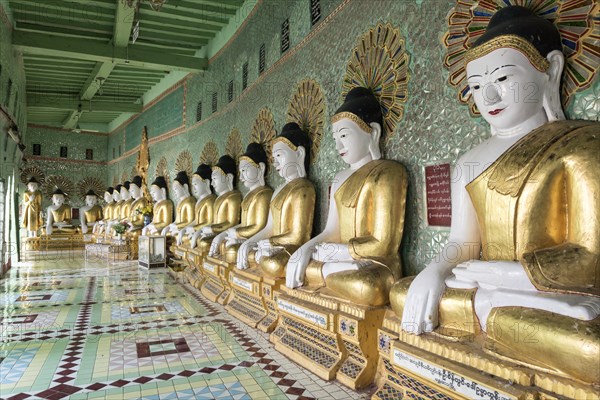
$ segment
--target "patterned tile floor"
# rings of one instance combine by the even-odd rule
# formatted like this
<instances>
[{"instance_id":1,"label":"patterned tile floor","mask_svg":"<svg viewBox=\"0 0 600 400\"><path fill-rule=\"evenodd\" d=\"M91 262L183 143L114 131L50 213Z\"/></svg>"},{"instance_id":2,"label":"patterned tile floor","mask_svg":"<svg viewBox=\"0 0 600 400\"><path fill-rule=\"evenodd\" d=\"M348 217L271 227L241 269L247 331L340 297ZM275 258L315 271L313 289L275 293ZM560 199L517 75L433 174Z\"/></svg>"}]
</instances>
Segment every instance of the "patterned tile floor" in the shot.
<instances>
[{"instance_id":1,"label":"patterned tile floor","mask_svg":"<svg viewBox=\"0 0 600 400\"><path fill-rule=\"evenodd\" d=\"M175 282L164 269L146 271L130 261L108 264L104 261L85 261L81 253L67 254L45 254L43 258L17 264L0 282L0 399L309 399L368 399L375 388L358 393L336 383L325 382L275 351L264 333L250 328L230 316L223 307L206 300L195 288Z\"/></svg>"}]
</instances>

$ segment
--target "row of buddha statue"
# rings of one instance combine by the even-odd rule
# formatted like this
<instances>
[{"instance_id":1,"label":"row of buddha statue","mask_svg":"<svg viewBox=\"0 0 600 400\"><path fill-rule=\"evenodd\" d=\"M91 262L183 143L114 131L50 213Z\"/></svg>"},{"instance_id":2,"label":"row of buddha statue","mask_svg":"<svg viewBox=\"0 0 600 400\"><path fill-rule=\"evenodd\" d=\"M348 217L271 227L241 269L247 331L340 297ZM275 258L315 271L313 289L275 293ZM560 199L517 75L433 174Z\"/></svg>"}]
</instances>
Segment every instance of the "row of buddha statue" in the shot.
<instances>
[{"instance_id":1,"label":"row of buddha statue","mask_svg":"<svg viewBox=\"0 0 600 400\"><path fill-rule=\"evenodd\" d=\"M311 141L309 135L294 123L285 124L272 143L272 165L262 145L252 142L238 162L225 154L215 165L200 165L190 180L185 172L179 172L172 184L178 205L173 207L164 177L158 177L149 188L155 205L152 223L141 229L141 234L161 234L171 237L176 246L202 255L200 264L219 257L242 271L254 268L267 279L281 280L281 298L294 293L306 293L370 310L390 306L404 334L423 335L432 332L447 337L440 329L449 321L458 326L455 331L483 335L487 352L516 364L597 385L600 381L600 183L597 176L600 171L600 128L598 122L565 120L560 99L560 84L565 60L557 27L523 7L511 6L499 10L466 56L466 75L476 106L491 127L491 136L460 157L456 164L465 173L451 183L452 222L447 246L415 277L403 277L400 250L403 233L408 177L407 170L399 162L383 159L379 144L384 134L385 112L370 88L354 87L332 117L331 134L337 153L347 166L334 177L324 231L311 238L316 197L315 188L309 177ZM536 341L523 341L507 333L515 323L527 324L539 334ZM533 84L537 90L527 102L514 96L513 87ZM273 190L264 183L268 167L274 168L285 182ZM235 187L237 175L249 191L245 197ZM105 210L104 218L96 227L109 226L114 217ZM128 191L140 193L135 178ZM450 258L443 255L458 248L458 256ZM120 200L114 193L106 202Z\"/></svg>"}]
</instances>

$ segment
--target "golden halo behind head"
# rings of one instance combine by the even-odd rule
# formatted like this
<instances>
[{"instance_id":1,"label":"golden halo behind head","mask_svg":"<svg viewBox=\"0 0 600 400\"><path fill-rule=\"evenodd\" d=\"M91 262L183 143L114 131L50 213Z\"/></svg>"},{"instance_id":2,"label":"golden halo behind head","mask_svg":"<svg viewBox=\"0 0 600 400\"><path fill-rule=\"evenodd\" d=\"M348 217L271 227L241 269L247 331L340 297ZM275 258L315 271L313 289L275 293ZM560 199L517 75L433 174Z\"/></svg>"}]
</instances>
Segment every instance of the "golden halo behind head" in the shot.
<instances>
[{"instance_id":1,"label":"golden halo behind head","mask_svg":"<svg viewBox=\"0 0 600 400\"><path fill-rule=\"evenodd\" d=\"M168 164L167 160L165 156L164 156L159 159L159 161L156 167L154 177L163 176L166 182L168 190L171 188L170 177L168 168Z\"/></svg>"},{"instance_id":2,"label":"golden halo behind head","mask_svg":"<svg viewBox=\"0 0 600 400\"><path fill-rule=\"evenodd\" d=\"M265 150L270 164L272 164L272 141L276 135L276 132L274 118L272 113L267 107L260 110L252 128L250 142L260 143Z\"/></svg>"},{"instance_id":3,"label":"golden halo behind head","mask_svg":"<svg viewBox=\"0 0 600 400\"><path fill-rule=\"evenodd\" d=\"M212 166L216 164L218 160L219 155L218 154L218 150L217 146L213 140L206 143L200 156L200 163L203 163Z\"/></svg>"},{"instance_id":4,"label":"golden halo behind head","mask_svg":"<svg viewBox=\"0 0 600 400\"><path fill-rule=\"evenodd\" d=\"M408 83L410 76L408 71L409 57L399 28L393 26L389 23L379 23L359 38L358 43L352 52L345 74L342 89L343 100L351 89L362 86L370 89L378 100L382 109L385 140L387 141L395 132L398 122L403 118L404 105L408 96Z\"/></svg>"},{"instance_id":5,"label":"golden halo behind head","mask_svg":"<svg viewBox=\"0 0 600 400\"><path fill-rule=\"evenodd\" d=\"M244 150L242 142L242 138L240 132L237 128L233 128L228 137L226 143L225 152L229 155L238 163L239 157L243 154Z\"/></svg>"},{"instance_id":6,"label":"golden halo behind head","mask_svg":"<svg viewBox=\"0 0 600 400\"><path fill-rule=\"evenodd\" d=\"M26 185L32 177L38 181L40 187L44 182L45 178L45 174L39 167L35 166L30 166L22 169L20 173L20 178L22 183Z\"/></svg>"},{"instance_id":7,"label":"golden halo behind head","mask_svg":"<svg viewBox=\"0 0 600 400\"><path fill-rule=\"evenodd\" d=\"M127 171L123 171L122 175L121 176L121 184L122 184L126 181L130 181L132 177L130 177Z\"/></svg>"},{"instance_id":8,"label":"golden halo behind head","mask_svg":"<svg viewBox=\"0 0 600 400\"><path fill-rule=\"evenodd\" d=\"M457 98L462 103L468 105L472 115L480 115L474 102L466 80L465 55L472 45L485 31L492 16L503 7L517 5L530 9L537 15L551 21L557 28L561 36L565 58L565 64L561 86L561 95L563 106L567 105L573 94L589 87L598 73L598 65L600 61L598 46L600 39L600 2L589 0L457 0L456 6L448 13L448 30L443 39L446 50L444 65L449 71L448 83L457 90Z\"/></svg>"},{"instance_id":9,"label":"golden halo behind head","mask_svg":"<svg viewBox=\"0 0 600 400\"><path fill-rule=\"evenodd\" d=\"M175 165L175 169L176 173L181 171L185 171L190 178L193 173L193 155L187 150L183 150L178 156Z\"/></svg>"},{"instance_id":10,"label":"golden halo behind head","mask_svg":"<svg viewBox=\"0 0 600 400\"><path fill-rule=\"evenodd\" d=\"M312 144L310 162L314 163L320 147L321 139L323 135L323 127L325 119L325 101L323 93L320 86L316 81L308 79L301 81L298 85L289 105L287 115L287 122L294 122L298 124L300 128L309 134Z\"/></svg>"},{"instance_id":11,"label":"golden halo behind head","mask_svg":"<svg viewBox=\"0 0 600 400\"><path fill-rule=\"evenodd\" d=\"M64 193L66 198L71 198L74 193L74 185L72 181L68 178L60 175L51 175L46 178L42 187L42 191L45 197L51 198L53 193L57 189L61 189Z\"/></svg>"},{"instance_id":12,"label":"golden halo behind head","mask_svg":"<svg viewBox=\"0 0 600 400\"><path fill-rule=\"evenodd\" d=\"M89 190L93 190L100 198L106 190L105 184L102 180L96 177L92 177L88 176L80 180L77 184L77 193L80 198L85 199L86 195Z\"/></svg>"}]
</instances>

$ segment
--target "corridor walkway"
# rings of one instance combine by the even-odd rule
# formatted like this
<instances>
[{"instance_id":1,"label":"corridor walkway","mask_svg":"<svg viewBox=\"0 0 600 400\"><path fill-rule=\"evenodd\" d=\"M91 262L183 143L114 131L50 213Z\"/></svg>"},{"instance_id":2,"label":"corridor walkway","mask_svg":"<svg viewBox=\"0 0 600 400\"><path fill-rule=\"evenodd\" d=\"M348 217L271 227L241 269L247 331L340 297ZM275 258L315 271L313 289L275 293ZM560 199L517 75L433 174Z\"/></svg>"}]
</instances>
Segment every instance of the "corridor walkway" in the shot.
<instances>
[{"instance_id":1,"label":"corridor walkway","mask_svg":"<svg viewBox=\"0 0 600 400\"><path fill-rule=\"evenodd\" d=\"M288 360L273 349L267 335L250 328L229 316L222 306L207 301L196 289L176 283L164 269L147 271L130 262L110 264L100 260L85 261L80 253L73 255L49 255L16 265L0 283L0 398L5 399L90 399L95 398L118 399L333 399L368 398L367 393L359 394L338 384L324 382L311 373Z\"/></svg>"}]
</instances>

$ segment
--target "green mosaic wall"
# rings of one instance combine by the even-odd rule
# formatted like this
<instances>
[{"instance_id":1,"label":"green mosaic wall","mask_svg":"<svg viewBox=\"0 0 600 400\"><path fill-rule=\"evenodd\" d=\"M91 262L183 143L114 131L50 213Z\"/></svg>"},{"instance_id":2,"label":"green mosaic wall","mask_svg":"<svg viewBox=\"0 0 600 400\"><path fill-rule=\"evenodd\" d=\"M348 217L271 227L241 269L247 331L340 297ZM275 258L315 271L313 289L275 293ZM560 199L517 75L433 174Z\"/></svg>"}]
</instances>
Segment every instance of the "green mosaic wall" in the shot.
<instances>
[{"instance_id":1,"label":"green mosaic wall","mask_svg":"<svg viewBox=\"0 0 600 400\"><path fill-rule=\"evenodd\" d=\"M25 142L26 146L25 157L28 160L26 166L38 166L47 176L58 175L66 177L76 186L79 181L87 177L96 177L106 183L107 171L107 152L108 138L107 134L77 133L66 130L34 126L29 126L27 137ZM83 205L85 201L77 196L72 196L70 200L72 206L78 207ZM41 145L41 155L37 157L31 155L34 142ZM67 159L60 158L60 146L67 146ZM86 149L93 149L93 161L86 161ZM50 199L44 199L44 206L50 204Z\"/></svg>"},{"instance_id":2,"label":"green mosaic wall","mask_svg":"<svg viewBox=\"0 0 600 400\"><path fill-rule=\"evenodd\" d=\"M321 85L327 104L326 115L330 116L340 103L341 87L348 59L359 37L378 22L389 22L401 29L410 58L409 97L403 118L385 149L387 157L402 162L409 170L410 179L402 251L405 274L413 274L421 270L447 239L448 231L427 227L423 217L423 164L440 160L454 161L462 154L486 138L490 132L483 120L471 117L467 109L455 100L456 92L446 84L448 74L442 64L445 51L440 39L446 30L446 17L454 2L450 0L431 1L399 0L354 0L342 3L338 0L321 1L322 13L321 23L339 4L346 4L326 25L311 27L308 0L296 1L263 1L258 12L250 18L249 23L223 53L212 62L206 73L189 77L187 81L185 133L151 145L150 179L154 177L155 164L164 156L173 172L177 155L184 150L192 151L196 164L206 141L215 140L222 154L225 150L226 137L233 128L239 128L246 146L255 119L260 109L267 106L272 112L278 129L284 124L289 102L297 83L306 78L314 79ZM318 155L311 168L310 177L318 187L317 217L326 215L328 186L335 173L345 166L335 151L333 140L328 135L330 124L328 119L325 123L325 135ZM569 118L598 118L600 98L600 83L597 79L594 87L576 96L567 113ZM165 108L157 105L145 113L139 120L161 122L156 114L181 116L183 104L164 98ZM290 17L291 57L273 67L280 58L280 23ZM131 170L136 161L134 155L108 166L109 182ZM261 43L266 43L266 72L258 77L258 54ZM242 65L249 61L249 88L241 95ZM233 79L235 83L235 99L231 105L227 100L227 85ZM130 134L135 135L131 140L127 131L124 140L130 146L137 145L139 126ZM203 120L196 124L196 105L201 100L203 104ZM214 115L211 111L212 94L218 92L218 110ZM323 28L302 46L295 48L312 30ZM282 182L272 172L268 180L274 187ZM323 228L325 217L316 220L316 231ZM156 132L156 127L149 125L149 132Z\"/></svg>"},{"instance_id":3,"label":"green mosaic wall","mask_svg":"<svg viewBox=\"0 0 600 400\"><path fill-rule=\"evenodd\" d=\"M0 3L0 105L4 113L8 114L10 118L16 125L22 137L26 137L26 113L25 104L26 100L25 91L25 79L23 61L22 56L12 49L12 38L11 23L5 13ZM0 177L5 178L12 174L20 160L20 152L18 152L15 142L9 139L6 143L3 142L0 146Z\"/></svg>"}]
</instances>

